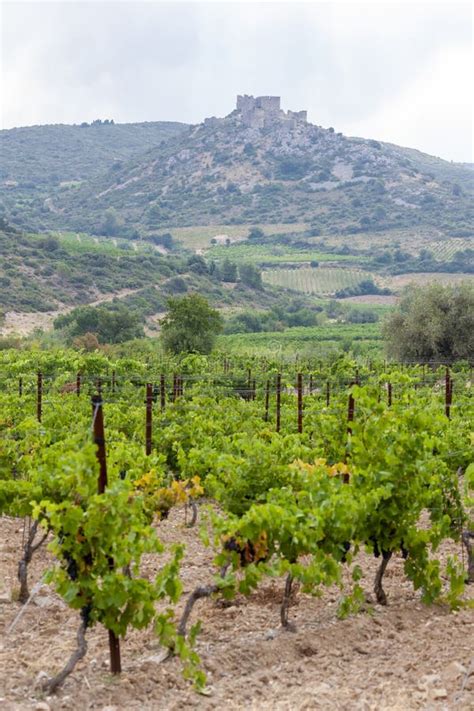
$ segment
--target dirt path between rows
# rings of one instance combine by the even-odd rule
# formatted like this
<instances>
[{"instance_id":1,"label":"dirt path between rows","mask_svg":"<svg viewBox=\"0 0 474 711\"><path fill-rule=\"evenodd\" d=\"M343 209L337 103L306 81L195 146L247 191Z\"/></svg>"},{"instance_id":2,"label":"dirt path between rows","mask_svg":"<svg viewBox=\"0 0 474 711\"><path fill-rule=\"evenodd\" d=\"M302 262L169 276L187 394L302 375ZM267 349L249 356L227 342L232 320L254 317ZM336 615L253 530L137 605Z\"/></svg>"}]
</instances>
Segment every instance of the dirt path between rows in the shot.
<instances>
[{"instance_id":1,"label":"dirt path between rows","mask_svg":"<svg viewBox=\"0 0 474 711\"><path fill-rule=\"evenodd\" d=\"M4 518L0 520L0 579L7 591L0 606L0 707L5 711L61 709L115 711L177 711L185 708L200 709L304 711L316 710L333 711L466 711L474 709L474 613L466 608L454 614L439 606L426 608L404 578L401 558L391 562L386 576L387 608L368 602L367 611L340 621L335 614L341 591L330 588L319 598L297 593L290 614L298 632L283 632L279 626L279 607L283 586L282 580L266 580L250 598L240 598L228 606L209 599L196 605L193 622L198 617L204 622L197 646L207 672L210 697L199 696L181 676L178 660L157 663L158 647L151 631L131 632L122 644L123 675L114 679L108 672L107 636L100 626L88 632L89 650L58 696L45 698L35 684L38 675L56 673L62 666L74 645L78 618L49 588L42 589L10 633L5 632L21 608L9 599L8 592L16 586L16 568L23 530L22 521ZM183 511L175 511L158 528L165 543L181 541L187 544L183 575L185 593L210 580L212 553L200 543L197 530L183 528ZM42 549L31 565L31 585L40 580L50 555ZM363 568L369 572L363 583L369 597L376 560L361 553ZM144 563L144 573L152 575L159 562L150 556ZM459 546L444 544L443 555L459 553ZM474 598L473 588L466 594Z\"/></svg>"}]
</instances>

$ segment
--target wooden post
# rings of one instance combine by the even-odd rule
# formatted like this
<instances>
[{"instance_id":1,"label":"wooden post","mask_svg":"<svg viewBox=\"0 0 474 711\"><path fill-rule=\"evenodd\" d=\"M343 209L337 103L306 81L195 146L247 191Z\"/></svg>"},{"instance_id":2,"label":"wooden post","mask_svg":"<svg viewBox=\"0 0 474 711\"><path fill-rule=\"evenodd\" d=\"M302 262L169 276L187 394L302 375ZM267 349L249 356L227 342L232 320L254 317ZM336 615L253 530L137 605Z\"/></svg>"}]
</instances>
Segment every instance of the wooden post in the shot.
<instances>
[{"instance_id":1,"label":"wooden post","mask_svg":"<svg viewBox=\"0 0 474 711\"><path fill-rule=\"evenodd\" d=\"M281 417L281 374L278 374L276 378L276 431L280 433Z\"/></svg>"},{"instance_id":2,"label":"wooden post","mask_svg":"<svg viewBox=\"0 0 474 711\"><path fill-rule=\"evenodd\" d=\"M96 454L99 465L98 494L104 493L107 486L107 471L105 441L102 401L102 396L99 394L92 397L93 419L93 427L94 441L97 446ZM112 674L117 674L121 673L120 643L119 639L112 630L108 629L109 639L110 665ZM113 566L113 560L110 565Z\"/></svg>"},{"instance_id":3,"label":"wooden post","mask_svg":"<svg viewBox=\"0 0 474 711\"><path fill-rule=\"evenodd\" d=\"M121 664L120 643L119 639L112 630L108 630L109 636L110 665L112 674L121 674Z\"/></svg>"},{"instance_id":4,"label":"wooden post","mask_svg":"<svg viewBox=\"0 0 474 711\"><path fill-rule=\"evenodd\" d=\"M313 390L313 375L311 372L309 380L309 391L310 395L312 394Z\"/></svg>"},{"instance_id":5,"label":"wooden post","mask_svg":"<svg viewBox=\"0 0 474 711\"><path fill-rule=\"evenodd\" d=\"M160 407L162 411L165 409L166 401L165 378L164 374L161 374L160 379Z\"/></svg>"},{"instance_id":6,"label":"wooden post","mask_svg":"<svg viewBox=\"0 0 474 711\"><path fill-rule=\"evenodd\" d=\"M297 379L297 400L298 406L298 432L301 433L303 432L303 385L302 374L298 372Z\"/></svg>"},{"instance_id":7,"label":"wooden post","mask_svg":"<svg viewBox=\"0 0 474 711\"><path fill-rule=\"evenodd\" d=\"M151 383L146 383L146 412L145 435L145 439L146 445L145 447L146 455L150 455L152 450L152 414L153 392L153 388Z\"/></svg>"},{"instance_id":8,"label":"wooden post","mask_svg":"<svg viewBox=\"0 0 474 711\"><path fill-rule=\"evenodd\" d=\"M107 485L107 469L106 460L105 439L103 417L102 399L100 394L99 394L92 397L93 419L93 426L94 442L97 446L96 456L99 463L99 469L98 492L99 494L104 492Z\"/></svg>"},{"instance_id":9,"label":"wooden post","mask_svg":"<svg viewBox=\"0 0 474 711\"><path fill-rule=\"evenodd\" d=\"M348 411L347 418L348 424L347 429L348 439L346 447L345 462L346 462L350 455L350 438L352 434L352 428L350 424L354 421L355 401L351 391L349 395L348 404ZM344 484L349 482L349 473L344 473L343 478Z\"/></svg>"},{"instance_id":10,"label":"wooden post","mask_svg":"<svg viewBox=\"0 0 474 711\"><path fill-rule=\"evenodd\" d=\"M256 398L256 381L257 380L253 379L252 384L252 400L255 400Z\"/></svg>"},{"instance_id":11,"label":"wooden post","mask_svg":"<svg viewBox=\"0 0 474 711\"><path fill-rule=\"evenodd\" d=\"M264 421L268 422L269 414L269 408L270 386L270 381L268 380L266 381L265 398L265 408Z\"/></svg>"},{"instance_id":12,"label":"wooden post","mask_svg":"<svg viewBox=\"0 0 474 711\"><path fill-rule=\"evenodd\" d=\"M23 393L23 381L22 377L19 378L18 389L18 393L19 397L22 397Z\"/></svg>"},{"instance_id":13,"label":"wooden post","mask_svg":"<svg viewBox=\"0 0 474 711\"><path fill-rule=\"evenodd\" d=\"M392 386L391 382L388 382L387 385L388 403L388 407L391 407L392 405Z\"/></svg>"},{"instance_id":14,"label":"wooden post","mask_svg":"<svg viewBox=\"0 0 474 711\"><path fill-rule=\"evenodd\" d=\"M43 378L42 373L38 370L37 377L37 419L40 423L42 419L42 405L43 383Z\"/></svg>"},{"instance_id":15,"label":"wooden post","mask_svg":"<svg viewBox=\"0 0 474 711\"><path fill-rule=\"evenodd\" d=\"M355 401L353 396L351 392L349 395L348 404L348 413L347 417L348 423L351 423L354 419L355 403ZM350 425L350 424L348 424L347 431L347 432L350 436L352 433L352 429Z\"/></svg>"},{"instance_id":16,"label":"wooden post","mask_svg":"<svg viewBox=\"0 0 474 711\"><path fill-rule=\"evenodd\" d=\"M451 400L450 396L451 382L449 367L446 367L445 376L445 413L448 419L450 419L450 410Z\"/></svg>"},{"instance_id":17,"label":"wooden post","mask_svg":"<svg viewBox=\"0 0 474 711\"><path fill-rule=\"evenodd\" d=\"M112 371L112 375L111 386L112 394L115 394L116 386L116 371L114 370Z\"/></svg>"},{"instance_id":18,"label":"wooden post","mask_svg":"<svg viewBox=\"0 0 474 711\"><path fill-rule=\"evenodd\" d=\"M81 388L81 374L78 372L76 376L76 395L79 396L80 396Z\"/></svg>"},{"instance_id":19,"label":"wooden post","mask_svg":"<svg viewBox=\"0 0 474 711\"><path fill-rule=\"evenodd\" d=\"M326 386L326 406L328 407L330 403L330 385L329 381L327 381Z\"/></svg>"}]
</instances>

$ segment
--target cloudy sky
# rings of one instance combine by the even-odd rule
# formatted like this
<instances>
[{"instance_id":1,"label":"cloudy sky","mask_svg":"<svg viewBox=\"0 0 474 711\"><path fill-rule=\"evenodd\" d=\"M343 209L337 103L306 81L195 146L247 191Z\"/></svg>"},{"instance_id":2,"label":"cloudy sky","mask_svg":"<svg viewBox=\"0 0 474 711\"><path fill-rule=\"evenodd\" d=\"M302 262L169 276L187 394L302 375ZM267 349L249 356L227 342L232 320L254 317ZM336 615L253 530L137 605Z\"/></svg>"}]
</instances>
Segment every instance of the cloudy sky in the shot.
<instances>
[{"instance_id":1,"label":"cloudy sky","mask_svg":"<svg viewBox=\"0 0 474 711\"><path fill-rule=\"evenodd\" d=\"M472 85L472 5L451 0L447 2L288 2L176 2L95 0L32 2L15 1L1 3L1 70L2 122L3 128L44 123L72 123L110 117L117 122L161 120L200 122L207 116L228 114L234 107L236 93L281 95L283 108L308 109L311 122L353 135L380 139L420 149L450 160L472 161Z\"/></svg>"}]
</instances>

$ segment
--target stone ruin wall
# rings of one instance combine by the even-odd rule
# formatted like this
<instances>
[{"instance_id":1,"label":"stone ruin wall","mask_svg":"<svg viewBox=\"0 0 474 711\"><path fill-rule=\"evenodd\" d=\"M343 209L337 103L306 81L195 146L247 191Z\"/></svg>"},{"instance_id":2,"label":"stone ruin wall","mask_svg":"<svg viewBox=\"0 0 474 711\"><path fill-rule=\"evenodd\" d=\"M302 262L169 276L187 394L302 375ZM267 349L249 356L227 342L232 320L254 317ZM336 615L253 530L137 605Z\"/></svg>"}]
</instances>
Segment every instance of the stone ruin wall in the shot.
<instances>
[{"instance_id":1,"label":"stone ruin wall","mask_svg":"<svg viewBox=\"0 0 474 711\"><path fill-rule=\"evenodd\" d=\"M292 130L299 124L307 122L307 111L291 111L285 112L280 107L280 97L276 96L260 96L256 97L249 95L237 95L237 101L236 108L240 115L242 123L248 127L261 129L276 126L288 130Z\"/></svg>"}]
</instances>

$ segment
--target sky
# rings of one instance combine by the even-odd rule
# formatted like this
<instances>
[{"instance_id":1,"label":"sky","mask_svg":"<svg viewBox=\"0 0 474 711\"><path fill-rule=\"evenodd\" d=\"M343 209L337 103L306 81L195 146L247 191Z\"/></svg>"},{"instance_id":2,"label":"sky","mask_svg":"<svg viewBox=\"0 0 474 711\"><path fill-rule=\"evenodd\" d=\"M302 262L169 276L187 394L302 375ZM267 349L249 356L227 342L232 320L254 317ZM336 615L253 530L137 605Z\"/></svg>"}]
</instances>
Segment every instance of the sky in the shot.
<instances>
[{"instance_id":1,"label":"sky","mask_svg":"<svg viewBox=\"0 0 474 711\"><path fill-rule=\"evenodd\" d=\"M1 0L1 123L3 128L49 123L74 123L112 117L117 123L164 120L198 123L208 116L224 116L234 109L236 94L281 95L283 109L307 109L310 122L350 135L373 138L419 149L449 160L473 162L473 27L471 2L338 2L176 2L96 0L30 2Z\"/></svg>"}]
</instances>

